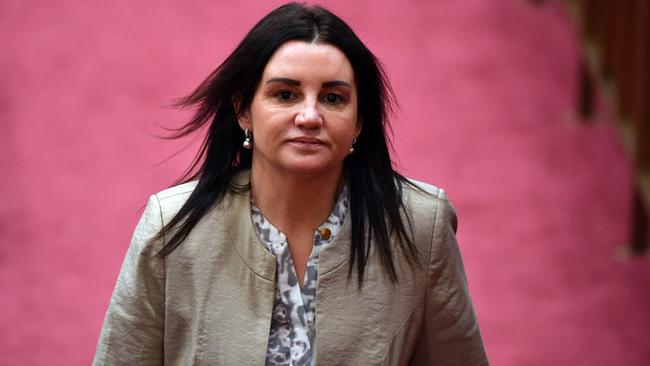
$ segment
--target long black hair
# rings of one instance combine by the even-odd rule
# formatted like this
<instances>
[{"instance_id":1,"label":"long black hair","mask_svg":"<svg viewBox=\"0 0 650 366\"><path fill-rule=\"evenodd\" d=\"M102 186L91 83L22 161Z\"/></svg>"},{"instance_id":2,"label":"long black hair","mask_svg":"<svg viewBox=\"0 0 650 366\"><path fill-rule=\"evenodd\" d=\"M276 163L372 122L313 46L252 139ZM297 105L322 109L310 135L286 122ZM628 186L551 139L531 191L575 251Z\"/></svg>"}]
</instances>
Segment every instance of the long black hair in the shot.
<instances>
[{"instance_id":1,"label":"long black hair","mask_svg":"<svg viewBox=\"0 0 650 366\"><path fill-rule=\"evenodd\" d=\"M350 275L356 265L359 284L363 281L365 267L373 250L378 254L384 272L394 283L398 279L394 264L393 247L397 246L410 263L419 263L419 255L410 235L410 219L403 208L402 185L409 181L394 170L389 152L390 141L387 136L388 116L395 102L394 94L379 62L344 21L324 8L296 3L288 3L270 12L253 27L229 57L192 92L177 103L178 107L194 107L196 111L190 120L172 134L171 138L179 138L190 134L209 124L208 131L194 160L179 182L198 180L196 187L179 211L158 233L157 238L171 237L158 254L165 257L183 242L197 223L222 200L227 191L240 192L248 187L235 186L232 178L237 172L251 168L252 152L241 147L244 135L237 121L237 113L233 104L236 100L240 111L245 111L249 108L267 62L278 48L287 41L296 40L329 44L341 50L352 65L358 90L358 115L362 124L362 131L355 144L355 152L344 159L344 169L350 191L350 210L352 225Z\"/></svg>"}]
</instances>

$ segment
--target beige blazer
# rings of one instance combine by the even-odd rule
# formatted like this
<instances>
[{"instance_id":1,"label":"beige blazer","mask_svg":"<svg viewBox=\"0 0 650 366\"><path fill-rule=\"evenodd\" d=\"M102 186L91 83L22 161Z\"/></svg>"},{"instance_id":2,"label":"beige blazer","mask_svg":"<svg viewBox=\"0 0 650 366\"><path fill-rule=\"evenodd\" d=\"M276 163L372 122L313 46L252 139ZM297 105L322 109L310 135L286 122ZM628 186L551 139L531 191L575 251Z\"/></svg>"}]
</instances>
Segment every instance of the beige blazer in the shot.
<instances>
[{"instance_id":1,"label":"beige blazer","mask_svg":"<svg viewBox=\"0 0 650 366\"><path fill-rule=\"evenodd\" d=\"M195 183L187 183L152 195L133 236L105 317L93 365L264 365L275 292L276 260L258 241L252 222L249 194L228 193L222 202L198 223L186 241L164 259L153 257L164 243L150 240L179 209L195 187ZM469 294L461 258L455 237L456 215L443 190L416 181L431 196L406 186L403 193L406 207L413 220L414 240L422 256L422 266L411 268L399 249L393 252L400 281L395 285L383 274L377 256L370 257L363 287L358 290L356 272L348 279L349 246L351 229L349 214L336 238L320 255L316 308L316 366L367 365L488 365ZM237 179L250 179L246 173Z\"/></svg>"}]
</instances>

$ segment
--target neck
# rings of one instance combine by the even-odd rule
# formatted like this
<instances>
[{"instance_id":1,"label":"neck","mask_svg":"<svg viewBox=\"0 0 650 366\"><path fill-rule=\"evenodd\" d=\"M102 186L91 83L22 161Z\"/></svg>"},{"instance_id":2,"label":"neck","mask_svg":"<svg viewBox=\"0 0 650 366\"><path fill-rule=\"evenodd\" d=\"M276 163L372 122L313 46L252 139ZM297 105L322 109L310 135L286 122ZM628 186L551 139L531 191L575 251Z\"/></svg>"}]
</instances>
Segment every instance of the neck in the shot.
<instances>
[{"instance_id":1,"label":"neck","mask_svg":"<svg viewBox=\"0 0 650 366\"><path fill-rule=\"evenodd\" d=\"M330 172L326 174L305 176L268 169L261 169L253 163L251 171L251 182L252 196L257 206L263 214L276 228L285 233L291 232L301 228L309 227L315 229L325 221L331 212L336 200L342 178L342 167L334 173Z\"/></svg>"}]
</instances>

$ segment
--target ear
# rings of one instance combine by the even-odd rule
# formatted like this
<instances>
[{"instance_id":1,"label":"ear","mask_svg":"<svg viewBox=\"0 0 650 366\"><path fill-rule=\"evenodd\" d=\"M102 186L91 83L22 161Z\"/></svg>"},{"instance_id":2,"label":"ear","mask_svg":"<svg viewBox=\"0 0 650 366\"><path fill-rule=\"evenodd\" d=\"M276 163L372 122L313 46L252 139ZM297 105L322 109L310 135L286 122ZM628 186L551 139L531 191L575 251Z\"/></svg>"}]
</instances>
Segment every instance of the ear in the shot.
<instances>
[{"instance_id":1,"label":"ear","mask_svg":"<svg viewBox=\"0 0 650 366\"><path fill-rule=\"evenodd\" d=\"M251 131L252 131L252 124L249 116L249 112L247 110L245 113L241 114L238 115L238 122L242 130L247 129Z\"/></svg>"},{"instance_id":2,"label":"ear","mask_svg":"<svg viewBox=\"0 0 650 366\"><path fill-rule=\"evenodd\" d=\"M240 98L232 96L232 102L236 117L237 117L238 123L242 129L242 130L247 129L252 130L252 126L250 118L250 114L248 110L244 111L241 111L241 102Z\"/></svg>"}]
</instances>

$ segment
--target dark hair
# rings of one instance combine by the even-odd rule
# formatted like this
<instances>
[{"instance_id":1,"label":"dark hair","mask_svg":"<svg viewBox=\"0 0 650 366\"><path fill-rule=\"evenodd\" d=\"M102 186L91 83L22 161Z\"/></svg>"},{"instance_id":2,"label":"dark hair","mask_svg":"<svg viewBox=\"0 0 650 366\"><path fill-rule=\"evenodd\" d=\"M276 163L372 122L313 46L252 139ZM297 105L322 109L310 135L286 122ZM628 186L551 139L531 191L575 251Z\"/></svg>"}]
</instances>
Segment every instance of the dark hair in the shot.
<instances>
[{"instance_id":1,"label":"dark hair","mask_svg":"<svg viewBox=\"0 0 650 366\"><path fill-rule=\"evenodd\" d=\"M419 263L419 254L407 230L406 222L410 228L410 219L404 209L402 199L402 184L410 182L393 169L389 151L390 142L387 136L388 116L396 100L380 63L343 20L322 7L295 3L288 3L275 9L256 24L227 59L189 95L177 102L178 107L195 107L196 111L192 118L169 138L178 138L193 133L209 122L209 129L193 162L177 183L198 179L197 186L174 218L157 234L158 239L173 231L171 238L158 254L165 257L185 240L199 220L221 201L227 191L240 192L248 188L235 186L232 179L237 172L251 167L252 152L241 147L244 135L238 123L233 101L238 101L240 111L248 110L267 63L275 51L287 41L298 40L330 44L341 50L352 65L358 90L358 114L363 127L355 145L355 153L347 156L344 162L344 173L348 180L350 195L350 211L352 223L351 258L348 275L352 274L353 266L357 267L359 286L363 280L365 267L372 249L378 253L383 270L393 282L397 282L397 274L394 266L391 235L395 236L400 249L410 263ZM377 245L371 249L371 237Z\"/></svg>"}]
</instances>

